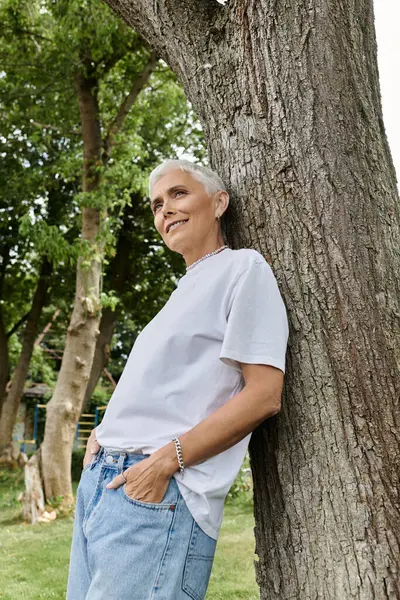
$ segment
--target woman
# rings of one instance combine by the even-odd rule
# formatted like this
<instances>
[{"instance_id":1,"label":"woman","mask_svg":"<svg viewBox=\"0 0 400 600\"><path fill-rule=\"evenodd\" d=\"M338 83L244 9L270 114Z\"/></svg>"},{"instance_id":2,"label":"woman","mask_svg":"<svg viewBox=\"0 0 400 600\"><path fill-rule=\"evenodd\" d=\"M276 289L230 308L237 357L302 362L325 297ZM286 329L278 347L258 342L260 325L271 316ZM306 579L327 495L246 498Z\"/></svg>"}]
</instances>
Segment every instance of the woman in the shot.
<instances>
[{"instance_id":1,"label":"woman","mask_svg":"<svg viewBox=\"0 0 400 600\"><path fill-rule=\"evenodd\" d=\"M263 421L280 410L288 335L288 324L285 307L272 270L261 254L253 249L231 249L224 242L220 222L230 198L220 177L208 168L183 160L166 160L150 174L149 191L155 226L167 247L184 256L186 272L164 306L137 337L117 386L110 400L102 422L92 433L88 441L83 471L78 490L68 585L67 600L117 599L122 600L203 600L208 586L223 512L224 501L244 459L252 431Z\"/></svg>"}]
</instances>

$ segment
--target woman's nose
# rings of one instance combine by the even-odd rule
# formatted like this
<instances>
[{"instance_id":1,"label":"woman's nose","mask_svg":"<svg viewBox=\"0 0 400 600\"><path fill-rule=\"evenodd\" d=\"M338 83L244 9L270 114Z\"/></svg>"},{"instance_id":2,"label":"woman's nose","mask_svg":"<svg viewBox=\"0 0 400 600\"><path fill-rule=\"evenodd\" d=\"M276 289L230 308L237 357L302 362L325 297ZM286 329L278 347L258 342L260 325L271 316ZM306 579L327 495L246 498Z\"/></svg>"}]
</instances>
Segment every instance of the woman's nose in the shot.
<instances>
[{"instance_id":1,"label":"woman's nose","mask_svg":"<svg viewBox=\"0 0 400 600\"><path fill-rule=\"evenodd\" d=\"M166 202L164 202L162 207L161 211L163 215L172 214L175 212L172 206Z\"/></svg>"}]
</instances>

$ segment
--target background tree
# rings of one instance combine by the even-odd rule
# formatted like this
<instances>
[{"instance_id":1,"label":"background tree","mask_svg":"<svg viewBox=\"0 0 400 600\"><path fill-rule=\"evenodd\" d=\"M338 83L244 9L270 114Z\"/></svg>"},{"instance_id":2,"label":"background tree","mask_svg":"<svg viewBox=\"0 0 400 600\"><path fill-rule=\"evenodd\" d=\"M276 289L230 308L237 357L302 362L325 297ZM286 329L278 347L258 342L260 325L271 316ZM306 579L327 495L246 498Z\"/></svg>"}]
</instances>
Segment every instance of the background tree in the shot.
<instances>
[{"instance_id":1,"label":"background tree","mask_svg":"<svg viewBox=\"0 0 400 600\"><path fill-rule=\"evenodd\" d=\"M0 317L2 335L0 366L1 379L0 394L0 463L12 464L19 454L12 442L12 433L32 354L35 340L41 323L42 310L47 301L50 290L58 289L60 305L64 304L61 294L66 291L61 279L68 278L68 269L75 262L76 250L72 245L78 231L74 227L76 220L72 206L72 197L76 190L74 183L55 176L56 162L60 166L58 158L64 145L31 122L44 111L42 102L35 103L34 94L29 105L26 92L27 81L18 70L27 53L26 39L17 44L10 34L12 27L7 28L7 20L2 20L4 30L0 39L0 53L8 43L8 61L3 62L3 76L0 82L2 136L0 140L0 149L2 160L0 166L2 223L0 237L2 279L1 290ZM19 335L23 337L18 359L10 382L9 342L13 335Z\"/></svg>"},{"instance_id":2,"label":"background tree","mask_svg":"<svg viewBox=\"0 0 400 600\"><path fill-rule=\"evenodd\" d=\"M261 251L274 268L290 317L290 334L282 412L257 428L250 445L255 486L256 548L259 559L255 568L262 598L396 598L399 594L400 521L399 510L399 334L399 203L395 173L383 125L372 0L343 4L327 1L281 3L235 0L222 5L212 0L161 0L155 4L142 0L106 0L141 35L176 72L202 124L206 137L210 162L228 184L232 200L227 235L232 247L253 246Z\"/></svg>"},{"instance_id":3,"label":"background tree","mask_svg":"<svg viewBox=\"0 0 400 600\"><path fill-rule=\"evenodd\" d=\"M35 265L50 254L61 271L66 262L70 274L72 265L61 251L66 233L74 242L72 255L76 258L81 250L77 241L80 207L86 200L79 183L82 147L81 126L76 89L72 85L76 71L81 65L77 56L79 35L87 51L95 54L100 62L97 84L93 88L98 99L95 117L102 136L99 185L89 199L108 209L107 226L101 235L108 240L108 258L103 275L102 296L105 302L97 347L109 346L118 315L121 320L117 355L126 353L140 329L160 308L175 286L170 267L179 275L184 267L175 255L166 251L157 236L145 194L144 175L164 156L187 149L201 157L203 150L201 133L191 109L172 72L162 63L152 77L146 72L147 81L140 80L141 68L149 52L126 26L124 39L120 34L123 26L101 2L86 3L86 30L84 16L73 3L61 4L52 11L44 2L27 11L24 3L12 1L3 6L0 51L3 57L3 77L0 81L2 120L9 130L3 145L4 155L17 164L4 163L4 182L13 174L18 186L9 185L11 195L4 194L4 208L15 216L15 240L5 233L4 239L18 258L17 265L23 260L35 272ZM8 432L4 439L4 456L10 459L12 430L29 363L27 353L20 352L20 361L25 367L14 370L12 384L16 392L7 396L7 411L3 411L0 429ZM99 11L104 20L103 27L110 26L109 35L117 35L120 48L105 37L95 18ZM15 273L8 268L9 300L18 316L14 284ZM58 331L54 353L54 334L47 350L63 358L62 333ZM62 421L58 422L60 410L53 417L54 444L59 444ZM89 379L88 402L101 371L101 366ZM18 238L25 241L30 253L23 259L17 243ZM65 213L51 217L58 205L57 189ZM31 311L36 333L39 326L38 315ZM102 51L112 53L112 59L99 55L99 45ZM145 93L138 97L139 85L146 84ZM30 333L30 356L35 336ZM128 45L125 38L134 39L134 48ZM17 211L18 203L25 205L25 212ZM123 358L112 372L122 369ZM52 459L62 453L53 449ZM69 481L68 472L63 474L63 481ZM48 470L44 465L43 472L46 481ZM60 292L65 296L65 280ZM72 292L69 279L68 292Z\"/></svg>"}]
</instances>

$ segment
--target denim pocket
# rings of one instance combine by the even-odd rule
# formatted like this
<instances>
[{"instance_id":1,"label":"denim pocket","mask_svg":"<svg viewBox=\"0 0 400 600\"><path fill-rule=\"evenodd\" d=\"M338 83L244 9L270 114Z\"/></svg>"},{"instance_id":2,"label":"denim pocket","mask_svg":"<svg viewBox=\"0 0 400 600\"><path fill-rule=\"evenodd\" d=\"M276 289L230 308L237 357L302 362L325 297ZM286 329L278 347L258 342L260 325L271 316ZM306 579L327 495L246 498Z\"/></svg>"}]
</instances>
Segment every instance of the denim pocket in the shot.
<instances>
[{"instance_id":1,"label":"denim pocket","mask_svg":"<svg viewBox=\"0 0 400 600\"><path fill-rule=\"evenodd\" d=\"M217 540L211 537L202 530L194 519L192 528L187 556L185 563L182 582L182 589L194 600L204 600L210 577L216 548Z\"/></svg>"}]
</instances>

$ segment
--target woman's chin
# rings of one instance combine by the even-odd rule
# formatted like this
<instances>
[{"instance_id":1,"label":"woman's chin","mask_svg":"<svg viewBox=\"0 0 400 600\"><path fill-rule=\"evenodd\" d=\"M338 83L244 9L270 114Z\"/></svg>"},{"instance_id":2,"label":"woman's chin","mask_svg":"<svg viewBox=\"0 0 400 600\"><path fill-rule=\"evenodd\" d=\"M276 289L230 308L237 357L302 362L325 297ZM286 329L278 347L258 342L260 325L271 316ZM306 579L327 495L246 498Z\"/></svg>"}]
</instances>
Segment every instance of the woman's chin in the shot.
<instances>
[{"instance_id":1,"label":"woman's chin","mask_svg":"<svg viewBox=\"0 0 400 600\"><path fill-rule=\"evenodd\" d=\"M188 250L192 248L193 244L189 241L186 239L182 239L178 240L169 240L168 241L167 245L170 250L181 254L185 254Z\"/></svg>"}]
</instances>

